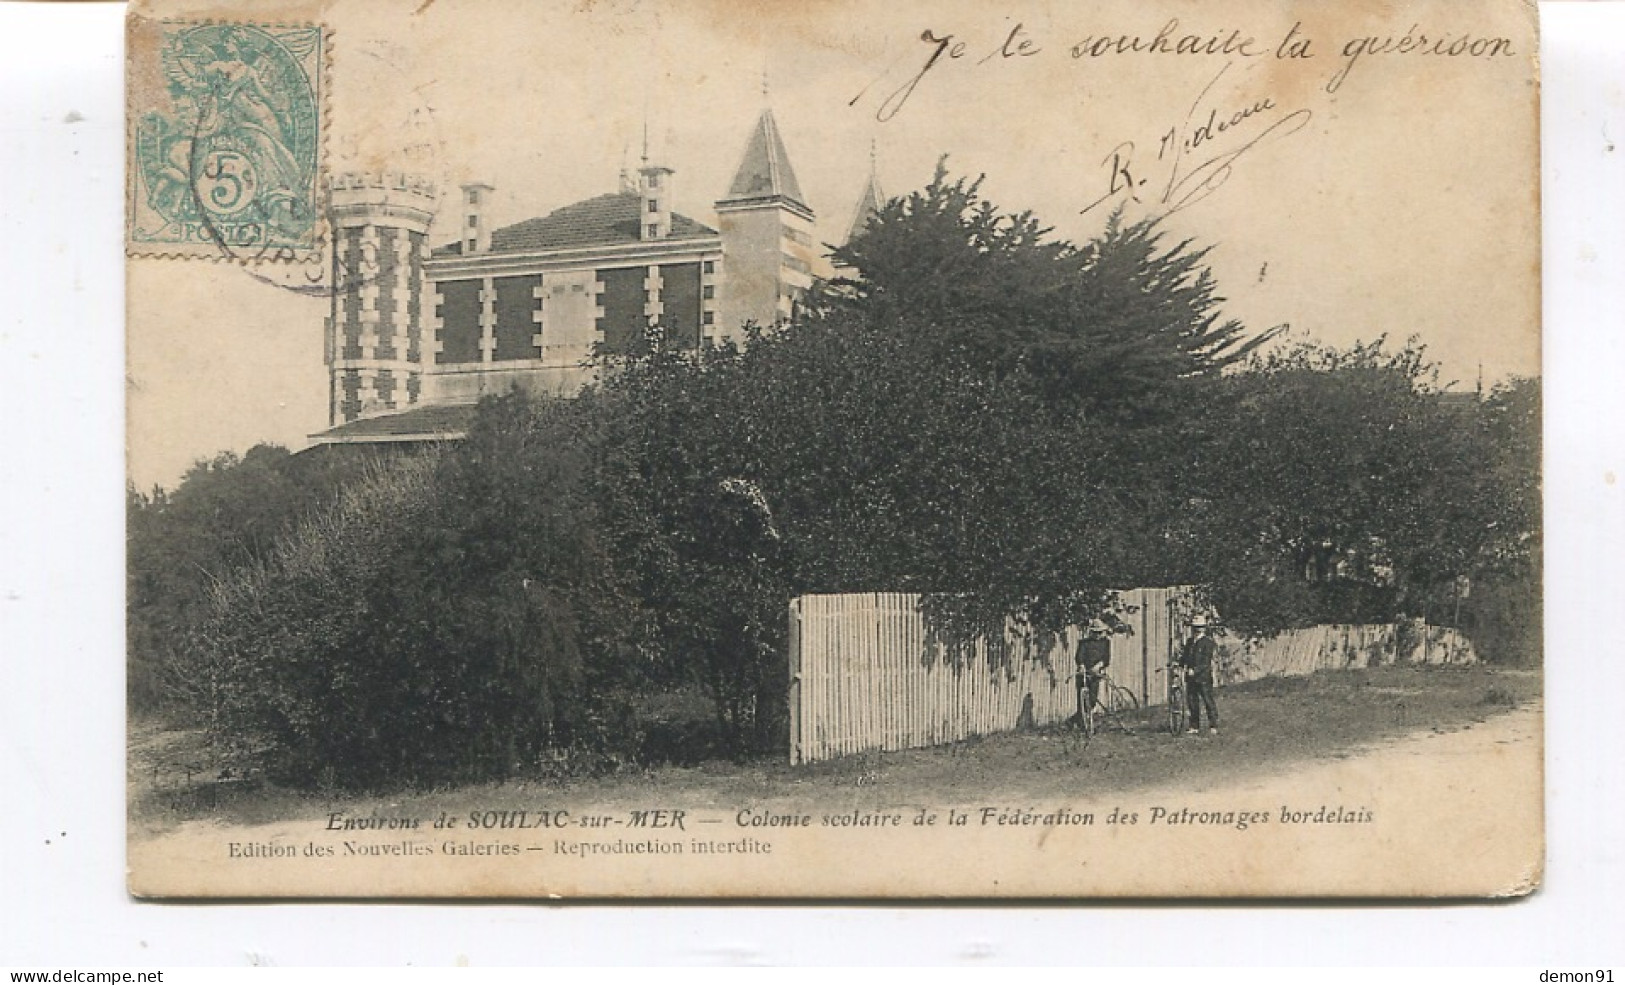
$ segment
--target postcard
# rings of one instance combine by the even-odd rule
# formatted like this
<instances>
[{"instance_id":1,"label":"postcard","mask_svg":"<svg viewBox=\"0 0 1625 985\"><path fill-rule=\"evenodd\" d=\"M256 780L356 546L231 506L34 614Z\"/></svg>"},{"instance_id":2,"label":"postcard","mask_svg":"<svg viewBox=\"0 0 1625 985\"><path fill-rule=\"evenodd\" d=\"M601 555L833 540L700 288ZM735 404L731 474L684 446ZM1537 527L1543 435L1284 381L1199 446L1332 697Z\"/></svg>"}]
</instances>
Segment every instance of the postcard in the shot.
<instances>
[{"instance_id":1,"label":"postcard","mask_svg":"<svg viewBox=\"0 0 1625 985\"><path fill-rule=\"evenodd\" d=\"M136 0L128 12L128 888L138 897L701 899L1487 898L1530 894L1543 872L1538 77L1535 7L1518 1L920 2Z\"/></svg>"}]
</instances>

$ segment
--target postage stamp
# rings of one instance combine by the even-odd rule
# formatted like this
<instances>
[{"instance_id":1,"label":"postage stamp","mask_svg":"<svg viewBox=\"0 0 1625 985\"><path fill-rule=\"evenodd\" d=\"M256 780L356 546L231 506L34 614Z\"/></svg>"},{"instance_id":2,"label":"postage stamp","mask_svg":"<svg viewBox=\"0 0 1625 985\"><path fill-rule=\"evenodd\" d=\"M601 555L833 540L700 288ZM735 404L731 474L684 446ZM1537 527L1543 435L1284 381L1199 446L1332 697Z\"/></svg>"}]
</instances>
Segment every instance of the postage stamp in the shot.
<instances>
[{"instance_id":1,"label":"postage stamp","mask_svg":"<svg viewBox=\"0 0 1625 985\"><path fill-rule=\"evenodd\" d=\"M210 257L240 260L299 260L319 248L322 226L320 167L323 139L323 69L329 40L320 26L149 21L159 36L131 45L129 204L126 239L130 253Z\"/></svg>"}]
</instances>

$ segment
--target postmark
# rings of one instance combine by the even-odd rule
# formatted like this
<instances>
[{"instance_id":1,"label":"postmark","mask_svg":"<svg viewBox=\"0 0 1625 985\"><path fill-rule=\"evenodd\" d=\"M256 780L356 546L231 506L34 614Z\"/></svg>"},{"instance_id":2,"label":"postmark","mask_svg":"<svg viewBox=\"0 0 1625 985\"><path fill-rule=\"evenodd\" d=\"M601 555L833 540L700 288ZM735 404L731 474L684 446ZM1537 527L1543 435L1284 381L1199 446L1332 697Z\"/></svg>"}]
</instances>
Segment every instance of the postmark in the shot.
<instances>
[{"instance_id":1,"label":"postmark","mask_svg":"<svg viewBox=\"0 0 1625 985\"><path fill-rule=\"evenodd\" d=\"M302 261L319 252L323 234L324 67L331 39L321 26L161 21L148 25L157 35L131 47L129 202L125 243L130 254L205 257L250 261Z\"/></svg>"}]
</instances>

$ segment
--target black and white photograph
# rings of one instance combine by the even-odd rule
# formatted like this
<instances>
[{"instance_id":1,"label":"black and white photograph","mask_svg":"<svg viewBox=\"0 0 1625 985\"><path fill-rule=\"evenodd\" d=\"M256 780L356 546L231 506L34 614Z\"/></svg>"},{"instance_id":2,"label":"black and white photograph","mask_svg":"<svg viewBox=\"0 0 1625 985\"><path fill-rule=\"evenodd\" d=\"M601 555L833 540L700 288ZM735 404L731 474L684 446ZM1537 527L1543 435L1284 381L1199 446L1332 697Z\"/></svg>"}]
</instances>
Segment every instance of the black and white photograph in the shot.
<instances>
[{"instance_id":1,"label":"black and white photograph","mask_svg":"<svg viewBox=\"0 0 1625 985\"><path fill-rule=\"evenodd\" d=\"M1536 11L1521 2L872 2L382 0L350 4L142 0L129 7L126 98L128 890L141 898L899 899L1508 898L1536 892L1545 868L1540 178Z\"/></svg>"}]
</instances>

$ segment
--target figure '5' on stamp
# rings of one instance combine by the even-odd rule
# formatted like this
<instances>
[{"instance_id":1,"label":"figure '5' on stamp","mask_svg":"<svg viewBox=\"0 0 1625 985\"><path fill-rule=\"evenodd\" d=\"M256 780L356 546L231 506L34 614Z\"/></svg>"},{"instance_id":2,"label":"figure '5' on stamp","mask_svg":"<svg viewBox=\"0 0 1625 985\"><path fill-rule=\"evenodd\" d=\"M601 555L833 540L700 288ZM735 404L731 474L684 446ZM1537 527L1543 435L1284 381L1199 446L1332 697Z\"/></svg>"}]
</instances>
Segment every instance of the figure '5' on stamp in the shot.
<instances>
[{"instance_id":1,"label":"figure '5' on stamp","mask_svg":"<svg viewBox=\"0 0 1625 985\"><path fill-rule=\"evenodd\" d=\"M301 260L320 248L324 225L320 199L325 100L324 71L330 40L321 26L130 19L128 208L125 246L131 254L207 257L247 261Z\"/></svg>"}]
</instances>

